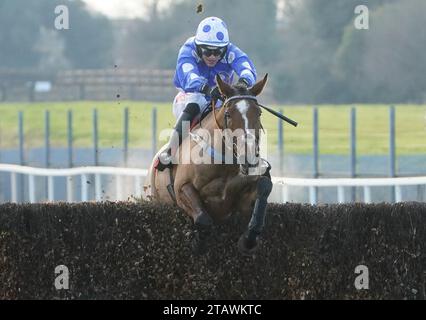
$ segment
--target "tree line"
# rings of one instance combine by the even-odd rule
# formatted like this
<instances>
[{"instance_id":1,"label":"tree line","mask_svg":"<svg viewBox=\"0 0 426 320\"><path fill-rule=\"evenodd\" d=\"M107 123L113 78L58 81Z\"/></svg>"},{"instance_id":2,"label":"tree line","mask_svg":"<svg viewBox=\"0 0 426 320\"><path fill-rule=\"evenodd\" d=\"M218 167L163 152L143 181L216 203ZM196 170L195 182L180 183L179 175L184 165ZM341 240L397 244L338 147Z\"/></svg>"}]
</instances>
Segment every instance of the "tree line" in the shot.
<instances>
[{"instance_id":1,"label":"tree line","mask_svg":"<svg viewBox=\"0 0 426 320\"><path fill-rule=\"evenodd\" d=\"M67 68L109 68L113 66L169 69L175 67L178 50L187 38L193 35L199 22L205 17L215 15L225 20L229 28L231 41L252 57L260 76L267 72L271 75L270 84L278 101L292 103L423 103L426 99L426 57L423 53L426 46L426 34L422 30L426 5L425 0L236 0L183 0L172 2L167 9L161 9L156 0L144 1L147 15L139 19L112 21L101 15L90 12L82 1L50 0L27 1L23 0L1 0L0 5L0 63L3 68L36 68L53 70ZM57 4L66 4L70 10L70 29L61 31L53 29L54 9ZM354 10L357 5L364 5L368 8L369 28L360 30L353 25L357 15Z\"/></svg>"}]
</instances>

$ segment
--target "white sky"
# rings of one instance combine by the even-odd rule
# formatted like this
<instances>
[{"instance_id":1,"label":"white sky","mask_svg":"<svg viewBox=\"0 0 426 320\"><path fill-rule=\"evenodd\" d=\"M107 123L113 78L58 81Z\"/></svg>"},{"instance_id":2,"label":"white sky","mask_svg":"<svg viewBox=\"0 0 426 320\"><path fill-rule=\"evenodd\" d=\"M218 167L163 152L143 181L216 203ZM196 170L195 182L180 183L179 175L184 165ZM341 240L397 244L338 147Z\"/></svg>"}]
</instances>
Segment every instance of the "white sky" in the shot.
<instances>
[{"instance_id":1,"label":"white sky","mask_svg":"<svg viewBox=\"0 0 426 320\"><path fill-rule=\"evenodd\" d=\"M89 5L89 7L106 15L112 18L129 18L142 17L145 13L145 9L146 4L151 2L154 0L82 0ZM169 0L158 0L160 9L168 4Z\"/></svg>"}]
</instances>

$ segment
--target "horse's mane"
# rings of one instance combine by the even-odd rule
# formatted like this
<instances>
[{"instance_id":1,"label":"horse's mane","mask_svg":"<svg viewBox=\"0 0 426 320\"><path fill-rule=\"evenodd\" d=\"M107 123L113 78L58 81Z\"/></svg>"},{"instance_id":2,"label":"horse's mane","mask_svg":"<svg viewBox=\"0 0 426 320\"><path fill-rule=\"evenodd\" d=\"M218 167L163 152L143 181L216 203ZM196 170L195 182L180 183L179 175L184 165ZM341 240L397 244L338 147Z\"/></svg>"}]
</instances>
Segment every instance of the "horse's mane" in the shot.
<instances>
[{"instance_id":1,"label":"horse's mane","mask_svg":"<svg viewBox=\"0 0 426 320\"><path fill-rule=\"evenodd\" d=\"M237 95L250 95L250 93L246 86L236 83L238 84L233 85L232 87L236 92Z\"/></svg>"}]
</instances>

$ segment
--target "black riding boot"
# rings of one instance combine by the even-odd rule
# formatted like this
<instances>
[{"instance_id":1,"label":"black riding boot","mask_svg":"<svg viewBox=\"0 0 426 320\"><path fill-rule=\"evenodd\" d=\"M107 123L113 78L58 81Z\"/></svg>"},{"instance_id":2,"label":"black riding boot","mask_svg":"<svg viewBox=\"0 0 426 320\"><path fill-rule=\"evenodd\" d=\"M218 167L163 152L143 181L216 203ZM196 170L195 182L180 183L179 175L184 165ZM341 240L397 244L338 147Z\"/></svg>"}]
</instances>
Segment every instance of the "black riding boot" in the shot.
<instances>
[{"instance_id":1,"label":"black riding boot","mask_svg":"<svg viewBox=\"0 0 426 320\"><path fill-rule=\"evenodd\" d=\"M172 168L173 165L172 160L178 148L186 137L188 132L183 132L183 124L185 120L191 122L195 117L199 113L200 109L199 105L195 103L189 103L184 110L178 119L175 125L173 134L171 136L167 147L159 156L159 163L157 169L162 172L166 168Z\"/></svg>"}]
</instances>

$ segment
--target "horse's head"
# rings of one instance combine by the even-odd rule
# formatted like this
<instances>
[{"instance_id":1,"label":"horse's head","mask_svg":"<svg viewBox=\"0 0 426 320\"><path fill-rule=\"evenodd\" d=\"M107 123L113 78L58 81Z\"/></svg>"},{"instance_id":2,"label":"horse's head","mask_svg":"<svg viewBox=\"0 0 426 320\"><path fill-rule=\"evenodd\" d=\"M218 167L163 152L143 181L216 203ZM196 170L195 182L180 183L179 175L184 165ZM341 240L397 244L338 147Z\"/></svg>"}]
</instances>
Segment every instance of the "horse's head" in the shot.
<instances>
[{"instance_id":1,"label":"horse's head","mask_svg":"<svg viewBox=\"0 0 426 320\"><path fill-rule=\"evenodd\" d=\"M264 78L258 82L251 88L247 88L238 84L233 86L229 85L222 80L219 75L215 77L220 91L226 98L221 111L223 114L223 125L221 129L229 129L233 137L237 137L237 148L236 155L240 158L244 155L244 163L257 164L260 131L262 127L260 117L262 112L260 107L258 106L256 97L261 93L267 81L267 73ZM247 147L247 153L245 150Z\"/></svg>"}]
</instances>

